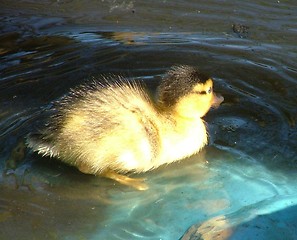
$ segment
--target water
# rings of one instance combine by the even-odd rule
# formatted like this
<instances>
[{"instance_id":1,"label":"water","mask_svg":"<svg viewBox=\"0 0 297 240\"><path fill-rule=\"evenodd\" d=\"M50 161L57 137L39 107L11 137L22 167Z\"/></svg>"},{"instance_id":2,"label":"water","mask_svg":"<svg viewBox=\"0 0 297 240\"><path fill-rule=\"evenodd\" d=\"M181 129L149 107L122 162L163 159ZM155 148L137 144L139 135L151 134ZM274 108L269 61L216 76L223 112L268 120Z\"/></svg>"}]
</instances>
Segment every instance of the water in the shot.
<instances>
[{"instance_id":1,"label":"water","mask_svg":"<svg viewBox=\"0 0 297 240\"><path fill-rule=\"evenodd\" d=\"M218 239L222 237L232 239L297 239L297 191L296 187L297 157L297 94L297 47L297 4L293 1L193 1L64 1L10 1L0 3L0 161L0 239L181 239ZM148 86L154 91L160 77L172 64L185 64L196 65L215 79L215 90L225 96L225 102L219 109L209 112L205 119L208 123L210 134L210 144L203 152L184 161L143 174L151 188L147 191L139 192L106 179L81 174L76 170L52 159L40 157L25 149L22 143L23 137L44 122L51 101L57 99L88 77L111 72L145 80Z\"/></svg>"}]
</instances>

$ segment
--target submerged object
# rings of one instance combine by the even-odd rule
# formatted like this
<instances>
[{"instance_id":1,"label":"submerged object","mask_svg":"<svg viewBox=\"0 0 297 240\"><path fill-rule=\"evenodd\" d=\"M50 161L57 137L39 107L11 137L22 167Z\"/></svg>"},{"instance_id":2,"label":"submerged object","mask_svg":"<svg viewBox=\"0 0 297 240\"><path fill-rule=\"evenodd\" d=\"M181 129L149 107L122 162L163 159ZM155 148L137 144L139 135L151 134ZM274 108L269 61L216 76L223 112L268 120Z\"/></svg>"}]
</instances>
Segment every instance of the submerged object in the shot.
<instances>
[{"instance_id":1,"label":"submerged object","mask_svg":"<svg viewBox=\"0 0 297 240\"><path fill-rule=\"evenodd\" d=\"M168 164L192 155L196 153L207 144L207 132L205 124L201 118L207 113L212 106L217 107L224 99L213 92L213 80L201 73L198 69L191 66L182 65L172 67L163 78L158 88L158 94L156 102L152 100L142 86L134 81L130 81L120 76L106 77L78 87L71 90L69 94L54 103L55 112L51 117L43 130L36 134L30 134L27 139L27 145L35 151L44 156L55 157L68 164L76 167L84 173L98 175L107 177L140 190L146 190L147 186L142 179L132 178L122 174L147 172L164 164Z\"/></svg>"}]
</instances>

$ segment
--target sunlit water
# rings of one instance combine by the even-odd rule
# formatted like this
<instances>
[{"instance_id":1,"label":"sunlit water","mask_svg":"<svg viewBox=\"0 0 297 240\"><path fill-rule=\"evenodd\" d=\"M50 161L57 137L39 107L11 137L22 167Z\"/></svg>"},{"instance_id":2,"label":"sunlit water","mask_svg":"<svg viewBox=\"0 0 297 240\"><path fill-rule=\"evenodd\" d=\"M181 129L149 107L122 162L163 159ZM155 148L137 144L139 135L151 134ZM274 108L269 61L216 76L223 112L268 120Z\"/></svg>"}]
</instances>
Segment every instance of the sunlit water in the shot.
<instances>
[{"instance_id":1,"label":"sunlit water","mask_svg":"<svg viewBox=\"0 0 297 240\"><path fill-rule=\"evenodd\" d=\"M297 160L297 68L296 64L297 54L297 9L295 1L254 1L247 3L240 1L111 1L90 1L1 1L0 6L0 154L0 239L181 239L278 239L297 239L297 188L296 184ZM144 192L139 192L106 179L81 174L77 170L51 159L35 155L23 146L22 141L26 134L37 129L45 121L50 103L89 77L107 73L119 74L144 80L153 91L166 70L174 64L188 64L197 66L215 79L215 90L223 95L225 100L219 109L210 111L206 117L210 134L210 144L198 156L140 175L146 178L150 189Z\"/></svg>"}]
</instances>

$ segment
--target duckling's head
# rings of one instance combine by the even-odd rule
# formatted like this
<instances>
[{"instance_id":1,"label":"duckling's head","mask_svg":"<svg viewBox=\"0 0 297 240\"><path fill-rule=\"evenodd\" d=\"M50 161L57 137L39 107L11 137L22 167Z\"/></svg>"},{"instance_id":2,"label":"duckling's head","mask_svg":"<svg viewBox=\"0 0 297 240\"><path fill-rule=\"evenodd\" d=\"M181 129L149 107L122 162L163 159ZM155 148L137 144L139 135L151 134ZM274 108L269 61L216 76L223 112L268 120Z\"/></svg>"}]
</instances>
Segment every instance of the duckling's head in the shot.
<instances>
[{"instance_id":1,"label":"duckling's head","mask_svg":"<svg viewBox=\"0 0 297 240\"><path fill-rule=\"evenodd\" d=\"M183 117L190 118L202 117L208 112L211 107L218 107L224 99L221 95L216 95L213 91L213 82L211 78L207 76L200 72L197 68L190 66L184 65L179 66L175 66L171 68L163 79L158 89L158 97L159 105L164 109L170 109L174 111L179 115Z\"/></svg>"}]
</instances>

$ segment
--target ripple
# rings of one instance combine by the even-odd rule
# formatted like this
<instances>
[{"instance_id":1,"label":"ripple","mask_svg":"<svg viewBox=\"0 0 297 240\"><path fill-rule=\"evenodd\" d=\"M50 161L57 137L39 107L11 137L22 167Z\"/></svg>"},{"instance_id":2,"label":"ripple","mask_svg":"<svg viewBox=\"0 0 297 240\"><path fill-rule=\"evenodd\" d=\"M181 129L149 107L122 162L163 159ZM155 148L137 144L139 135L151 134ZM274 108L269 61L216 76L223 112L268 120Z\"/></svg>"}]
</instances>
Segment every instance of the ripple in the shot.
<instances>
[{"instance_id":1,"label":"ripple","mask_svg":"<svg viewBox=\"0 0 297 240\"><path fill-rule=\"evenodd\" d=\"M121 5L119 1L90 1L86 4L75 1L23 2L16 5L14 1L0 2L1 16L0 31L0 96L1 106L0 121L1 153L0 160L1 178L0 220L4 230L0 234L0 238L17 238L16 233L26 233L28 238L45 238L132 239L177 239L193 224L206 227L215 222L226 223L218 227L225 229L234 228L236 233L246 226L254 230L270 218L281 224L288 224L284 214L294 223L295 217L288 214L296 204L296 133L296 37L293 30L296 17L292 12L292 3L274 2L221 2L213 1L203 2L171 3L167 1L150 3L140 1ZM26 150L20 161L10 165L7 162L18 143L27 133L38 128L49 114L46 110L52 101L58 99L71 88L83 82L86 77L109 73L122 74L141 79L154 91L160 78L172 64L194 64L214 78L216 91L222 93L226 100L219 109L212 111L205 117L210 133L210 145L200 154L178 163L163 167L140 176L146 178L150 189L141 193L106 179L85 175L53 159L42 158ZM249 27L247 37L241 38L231 30L233 22ZM293 227L286 226L288 238ZM39 17L32 17L37 12Z\"/></svg>"}]
</instances>

